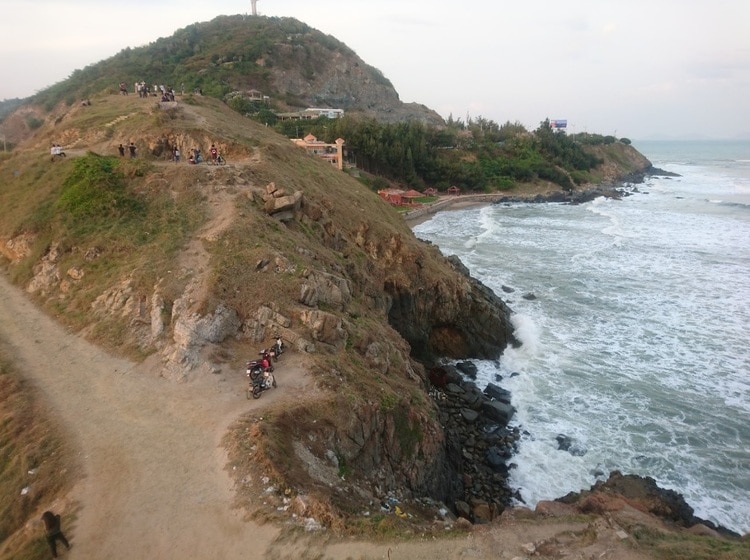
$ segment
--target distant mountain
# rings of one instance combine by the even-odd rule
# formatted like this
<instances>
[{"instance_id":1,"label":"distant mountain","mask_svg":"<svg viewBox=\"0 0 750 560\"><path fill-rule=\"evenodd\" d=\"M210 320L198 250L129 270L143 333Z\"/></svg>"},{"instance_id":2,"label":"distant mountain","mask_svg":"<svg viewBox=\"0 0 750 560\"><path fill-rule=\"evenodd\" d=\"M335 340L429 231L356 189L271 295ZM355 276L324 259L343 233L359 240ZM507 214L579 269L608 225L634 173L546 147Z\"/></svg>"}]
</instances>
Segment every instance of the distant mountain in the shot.
<instances>
[{"instance_id":1,"label":"distant mountain","mask_svg":"<svg viewBox=\"0 0 750 560\"><path fill-rule=\"evenodd\" d=\"M278 111L287 111L310 107L337 108L375 118L382 122L397 122L413 120L439 125L444 121L436 112L420 104L402 102L390 81L377 69L365 63L354 51L338 40L292 18L235 15L218 17L209 22L197 23L179 30L170 37L161 38L146 46L126 49L114 56L76 71L67 79L37 94L33 99L49 107L65 99L69 104L103 90L117 88L120 82L126 83L133 94L135 82L164 85L188 92L200 90L204 95L225 99L230 93L254 91L267 97L269 107Z\"/></svg>"}]
</instances>

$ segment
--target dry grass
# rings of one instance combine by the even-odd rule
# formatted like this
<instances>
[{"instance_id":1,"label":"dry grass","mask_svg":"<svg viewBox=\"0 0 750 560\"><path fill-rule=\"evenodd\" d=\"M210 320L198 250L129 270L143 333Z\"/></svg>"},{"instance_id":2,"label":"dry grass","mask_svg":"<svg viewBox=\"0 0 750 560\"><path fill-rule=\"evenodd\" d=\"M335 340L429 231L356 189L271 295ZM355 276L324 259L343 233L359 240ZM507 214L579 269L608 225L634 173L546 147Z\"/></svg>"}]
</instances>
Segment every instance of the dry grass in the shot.
<instances>
[{"instance_id":1,"label":"dry grass","mask_svg":"<svg viewBox=\"0 0 750 560\"><path fill-rule=\"evenodd\" d=\"M72 461L64 433L54 422L50 413L41 402L33 387L22 380L21 373L14 367L10 350L0 343L0 541L0 559L34 560L47 557L48 551L43 532L36 522L44 507L64 492L72 480Z\"/></svg>"},{"instance_id":2,"label":"dry grass","mask_svg":"<svg viewBox=\"0 0 750 560\"><path fill-rule=\"evenodd\" d=\"M688 534L683 531L667 532L644 526L628 527L628 529L639 549L648 551L650 557L659 560L747 560L750 556L750 538L746 535L744 539L734 540L693 535Z\"/></svg>"}]
</instances>

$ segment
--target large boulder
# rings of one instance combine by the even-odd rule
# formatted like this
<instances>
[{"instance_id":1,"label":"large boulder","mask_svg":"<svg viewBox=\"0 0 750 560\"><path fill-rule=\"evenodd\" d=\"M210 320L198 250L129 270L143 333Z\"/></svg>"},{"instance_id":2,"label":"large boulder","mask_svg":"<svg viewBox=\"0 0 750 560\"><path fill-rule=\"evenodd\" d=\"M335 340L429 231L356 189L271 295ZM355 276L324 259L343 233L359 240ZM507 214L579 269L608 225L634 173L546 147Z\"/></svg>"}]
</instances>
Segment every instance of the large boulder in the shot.
<instances>
[{"instance_id":1,"label":"large boulder","mask_svg":"<svg viewBox=\"0 0 750 560\"><path fill-rule=\"evenodd\" d=\"M515 413L515 409L512 405L498 401L490 401L486 402L483 402L481 409L484 415L504 426L508 424Z\"/></svg>"}]
</instances>

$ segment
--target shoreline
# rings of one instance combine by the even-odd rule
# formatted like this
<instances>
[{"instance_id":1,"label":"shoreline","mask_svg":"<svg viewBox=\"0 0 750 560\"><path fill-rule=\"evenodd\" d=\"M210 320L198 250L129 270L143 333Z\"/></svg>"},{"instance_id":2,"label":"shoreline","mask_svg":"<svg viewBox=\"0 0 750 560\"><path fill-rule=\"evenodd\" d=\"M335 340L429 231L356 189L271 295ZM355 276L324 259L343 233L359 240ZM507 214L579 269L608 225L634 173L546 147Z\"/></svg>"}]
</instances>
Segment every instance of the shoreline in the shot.
<instances>
[{"instance_id":1,"label":"shoreline","mask_svg":"<svg viewBox=\"0 0 750 560\"><path fill-rule=\"evenodd\" d=\"M437 213L443 211L450 211L484 206L502 201L544 203L548 202L569 203L573 204L586 202L602 196L610 198L619 198L628 195L621 190L622 184L616 185L599 185L593 188L569 192L552 189L531 190L518 193L505 192L443 196L437 201L404 213L403 217L408 226L412 228L430 219Z\"/></svg>"},{"instance_id":2,"label":"shoreline","mask_svg":"<svg viewBox=\"0 0 750 560\"><path fill-rule=\"evenodd\" d=\"M416 209L410 211L404 214L404 218L408 226L412 228L431 219L433 215L439 212L449 210L457 210L476 207L481 207L490 204L507 197L507 194L471 194L467 195L457 195L447 196L437 201Z\"/></svg>"}]
</instances>

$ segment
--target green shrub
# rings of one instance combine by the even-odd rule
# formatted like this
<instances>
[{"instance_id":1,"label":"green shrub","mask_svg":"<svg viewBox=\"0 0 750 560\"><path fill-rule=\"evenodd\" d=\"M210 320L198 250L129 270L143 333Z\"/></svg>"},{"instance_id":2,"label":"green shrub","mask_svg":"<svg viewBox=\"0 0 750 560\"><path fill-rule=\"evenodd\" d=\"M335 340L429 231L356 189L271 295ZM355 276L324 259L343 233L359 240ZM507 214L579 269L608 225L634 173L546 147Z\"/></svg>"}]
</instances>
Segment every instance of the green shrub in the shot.
<instances>
[{"instance_id":1,"label":"green shrub","mask_svg":"<svg viewBox=\"0 0 750 560\"><path fill-rule=\"evenodd\" d=\"M136 213L142 209L142 203L137 199L126 192L124 177L117 169L118 162L117 158L100 156L94 153L90 153L75 160L73 170L63 183L63 190L57 202L58 208L65 213L64 218L74 226L88 226L107 221L116 220L131 213Z\"/></svg>"},{"instance_id":2,"label":"green shrub","mask_svg":"<svg viewBox=\"0 0 750 560\"><path fill-rule=\"evenodd\" d=\"M25 122L30 129L34 130L39 128L44 122L43 120L38 118L33 115L26 115Z\"/></svg>"},{"instance_id":3,"label":"green shrub","mask_svg":"<svg viewBox=\"0 0 750 560\"><path fill-rule=\"evenodd\" d=\"M576 185L580 185L585 184L591 181L591 177L589 173L585 171L575 170L570 173L571 178Z\"/></svg>"}]
</instances>

